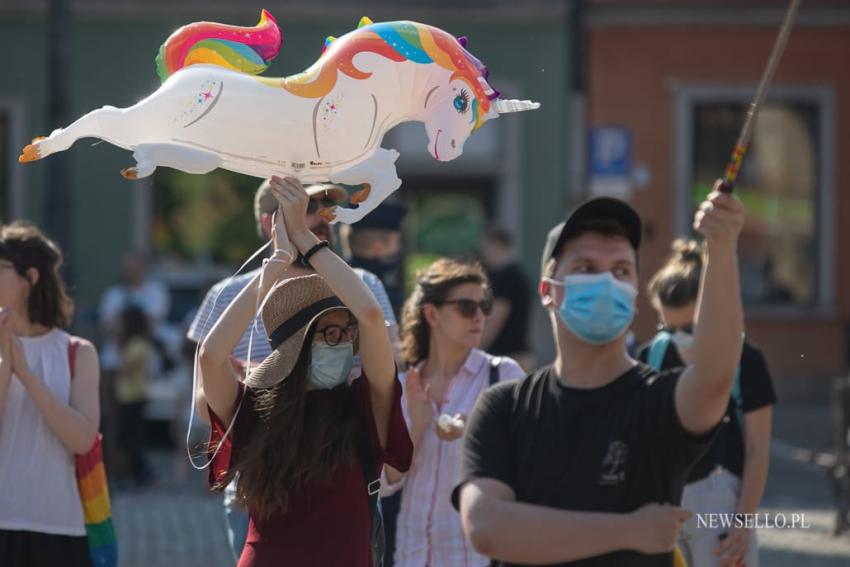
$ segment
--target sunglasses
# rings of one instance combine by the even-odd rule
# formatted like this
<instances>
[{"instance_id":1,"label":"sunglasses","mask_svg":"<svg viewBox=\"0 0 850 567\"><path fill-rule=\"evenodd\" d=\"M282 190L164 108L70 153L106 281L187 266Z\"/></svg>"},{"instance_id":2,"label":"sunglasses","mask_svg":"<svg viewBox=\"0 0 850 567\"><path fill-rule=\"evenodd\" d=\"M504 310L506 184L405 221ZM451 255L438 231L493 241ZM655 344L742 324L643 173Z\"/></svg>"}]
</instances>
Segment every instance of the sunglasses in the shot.
<instances>
[{"instance_id":1,"label":"sunglasses","mask_svg":"<svg viewBox=\"0 0 850 567\"><path fill-rule=\"evenodd\" d=\"M677 332L682 332L688 334L693 334L694 330L694 324L687 324L680 327L670 326L661 324L657 329L661 332L666 332L670 334L674 334Z\"/></svg>"},{"instance_id":2,"label":"sunglasses","mask_svg":"<svg viewBox=\"0 0 850 567\"><path fill-rule=\"evenodd\" d=\"M337 205L336 201L332 199L327 197L321 198L311 198L308 203L307 210L307 214L310 215L317 213L320 208L328 208L333 207Z\"/></svg>"},{"instance_id":3,"label":"sunglasses","mask_svg":"<svg viewBox=\"0 0 850 567\"><path fill-rule=\"evenodd\" d=\"M489 316L491 314L493 307L493 299L487 298L480 301L476 301L469 299L458 299L445 301L440 305L453 304L460 315L466 318L474 318L479 308L485 316Z\"/></svg>"},{"instance_id":4,"label":"sunglasses","mask_svg":"<svg viewBox=\"0 0 850 567\"><path fill-rule=\"evenodd\" d=\"M359 335L359 332L357 323L350 323L344 327L336 325L330 325L321 329L316 330L315 335L322 335L323 340L326 345L332 347L339 345L344 340L351 342L356 342Z\"/></svg>"}]
</instances>

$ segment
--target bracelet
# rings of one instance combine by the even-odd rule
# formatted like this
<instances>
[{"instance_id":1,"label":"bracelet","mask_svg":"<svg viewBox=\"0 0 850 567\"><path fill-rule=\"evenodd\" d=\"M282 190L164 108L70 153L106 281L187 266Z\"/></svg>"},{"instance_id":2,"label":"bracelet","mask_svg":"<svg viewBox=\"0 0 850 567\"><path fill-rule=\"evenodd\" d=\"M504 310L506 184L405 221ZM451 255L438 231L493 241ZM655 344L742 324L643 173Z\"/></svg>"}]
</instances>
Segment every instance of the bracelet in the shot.
<instances>
[{"instance_id":1,"label":"bracelet","mask_svg":"<svg viewBox=\"0 0 850 567\"><path fill-rule=\"evenodd\" d=\"M282 249L275 249L272 255L272 257L263 259L262 264L263 267L270 263L292 264L293 259L293 255L290 251ZM287 256L285 259L274 257L279 254Z\"/></svg>"},{"instance_id":2,"label":"bracelet","mask_svg":"<svg viewBox=\"0 0 850 567\"><path fill-rule=\"evenodd\" d=\"M285 262L291 263L294 258L293 254L291 251L283 249L275 249L271 256L271 261L281 261L280 259L276 259L275 256L279 255L285 255L286 257Z\"/></svg>"},{"instance_id":3,"label":"bracelet","mask_svg":"<svg viewBox=\"0 0 850 567\"><path fill-rule=\"evenodd\" d=\"M322 240L316 244L302 256L301 262L304 267L312 267L309 261L311 257L323 248L330 248L330 243L326 240Z\"/></svg>"}]
</instances>

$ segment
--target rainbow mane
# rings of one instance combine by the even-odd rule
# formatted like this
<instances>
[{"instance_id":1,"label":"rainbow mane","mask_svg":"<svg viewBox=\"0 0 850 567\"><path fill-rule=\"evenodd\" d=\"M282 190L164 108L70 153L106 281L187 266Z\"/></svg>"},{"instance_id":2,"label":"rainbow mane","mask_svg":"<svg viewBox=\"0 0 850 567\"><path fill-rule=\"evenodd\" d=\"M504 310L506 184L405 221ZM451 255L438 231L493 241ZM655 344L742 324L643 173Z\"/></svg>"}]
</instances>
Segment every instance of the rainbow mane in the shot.
<instances>
[{"instance_id":1,"label":"rainbow mane","mask_svg":"<svg viewBox=\"0 0 850 567\"><path fill-rule=\"evenodd\" d=\"M358 29L339 39L328 38L323 54L307 71L281 80L281 87L298 96L308 98L320 98L332 90L336 83L339 72L358 80L368 79L372 74L360 70L353 63L353 59L357 54L367 52L375 53L396 62L410 61L420 64L434 63L452 72L451 80L459 79L465 82L475 95L475 100L472 105L474 130L481 126L490 107L490 100L499 96L487 83L487 68L477 59L465 50L461 41L444 31L427 25L408 21L399 22L373 23L367 18L363 18Z\"/></svg>"},{"instance_id":2,"label":"rainbow mane","mask_svg":"<svg viewBox=\"0 0 850 567\"><path fill-rule=\"evenodd\" d=\"M281 44L281 34L275 18L263 8L258 24L254 27L242 27L210 22L198 22L181 27L168 38L161 47L156 58L157 72L162 82L182 68L197 64L210 64L249 74L258 74L265 71L279 51Z\"/></svg>"}]
</instances>

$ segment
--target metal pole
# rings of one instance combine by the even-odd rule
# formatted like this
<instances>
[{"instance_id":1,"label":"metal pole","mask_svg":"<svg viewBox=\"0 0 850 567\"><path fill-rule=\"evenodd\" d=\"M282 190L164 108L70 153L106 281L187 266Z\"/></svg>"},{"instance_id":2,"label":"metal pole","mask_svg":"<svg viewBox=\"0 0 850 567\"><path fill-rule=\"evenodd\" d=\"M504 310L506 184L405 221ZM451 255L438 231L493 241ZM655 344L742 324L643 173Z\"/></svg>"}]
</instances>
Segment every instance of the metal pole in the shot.
<instances>
[{"instance_id":1,"label":"metal pole","mask_svg":"<svg viewBox=\"0 0 850 567\"><path fill-rule=\"evenodd\" d=\"M71 48L69 28L69 16L70 0L50 0L48 16L48 75L49 85L48 118L50 129L61 127L68 123L68 81L70 52ZM44 199L46 230L55 239L65 253L69 254L72 250L72 210L70 172L67 152L59 152L47 161L47 181ZM65 273L66 279L71 274Z\"/></svg>"}]
</instances>

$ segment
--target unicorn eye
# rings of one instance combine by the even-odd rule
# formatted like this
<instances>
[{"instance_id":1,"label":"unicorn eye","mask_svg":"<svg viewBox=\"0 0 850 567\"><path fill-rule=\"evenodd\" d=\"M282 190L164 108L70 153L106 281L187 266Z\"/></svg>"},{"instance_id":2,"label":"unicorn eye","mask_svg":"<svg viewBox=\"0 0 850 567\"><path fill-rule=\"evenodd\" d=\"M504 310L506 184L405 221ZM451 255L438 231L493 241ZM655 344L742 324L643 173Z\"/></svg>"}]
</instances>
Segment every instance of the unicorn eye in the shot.
<instances>
[{"instance_id":1,"label":"unicorn eye","mask_svg":"<svg viewBox=\"0 0 850 567\"><path fill-rule=\"evenodd\" d=\"M454 107L459 113L463 114L467 112L469 107L469 93L464 89L462 89L459 95L455 96L453 103Z\"/></svg>"}]
</instances>

